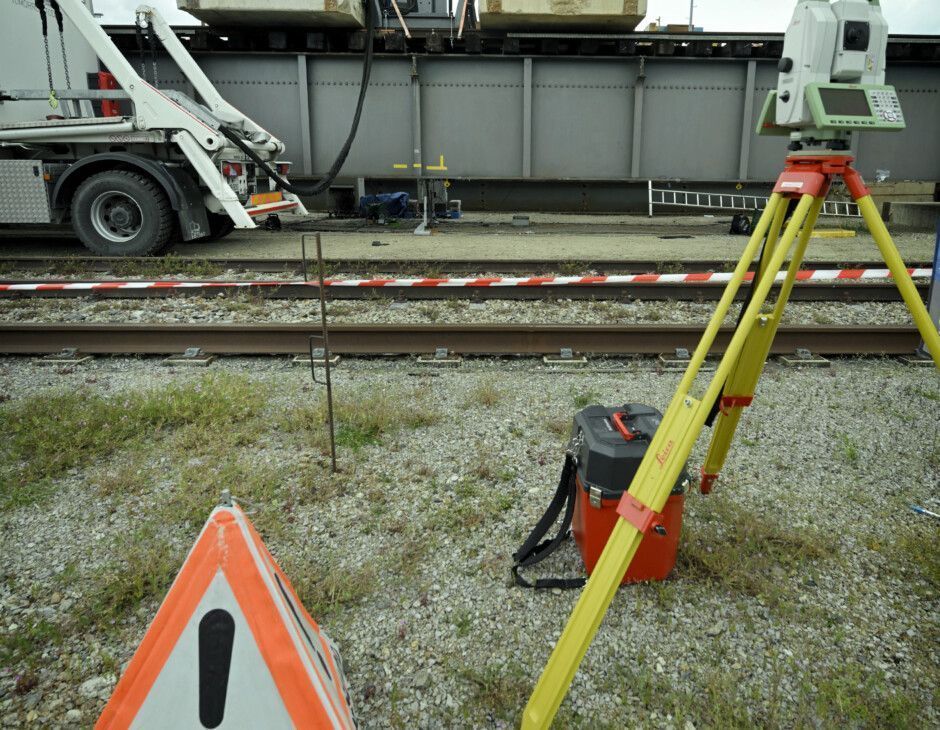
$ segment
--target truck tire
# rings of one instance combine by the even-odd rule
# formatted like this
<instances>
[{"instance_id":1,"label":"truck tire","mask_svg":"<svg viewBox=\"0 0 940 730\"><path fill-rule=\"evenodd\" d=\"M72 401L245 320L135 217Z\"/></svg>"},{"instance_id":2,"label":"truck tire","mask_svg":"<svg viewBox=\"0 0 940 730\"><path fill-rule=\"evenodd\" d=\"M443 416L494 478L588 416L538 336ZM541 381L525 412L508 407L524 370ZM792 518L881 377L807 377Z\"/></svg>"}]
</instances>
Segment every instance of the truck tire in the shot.
<instances>
[{"instance_id":1,"label":"truck tire","mask_svg":"<svg viewBox=\"0 0 940 730\"><path fill-rule=\"evenodd\" d=\"M210 234L200 239L199 242L209 242L221 239L230 234L235 229L235 224L227 214L220 214L207 211Z\"/></svg>"},{"instance_id":2,"label":"truck tire","mask_svg":"<svg viewBox=\"0 0 940 730\"><path fill-rule=\"evenodd\" d=\"M170 244L175 225L175 217L166 195L159 185L148 177L139 173L125 170L110 170L90 176L78 186L71 203L71 216L73 228L84 245L96 254L110 256L148 256L159 252Z\"/></svg>"}]
</instances>

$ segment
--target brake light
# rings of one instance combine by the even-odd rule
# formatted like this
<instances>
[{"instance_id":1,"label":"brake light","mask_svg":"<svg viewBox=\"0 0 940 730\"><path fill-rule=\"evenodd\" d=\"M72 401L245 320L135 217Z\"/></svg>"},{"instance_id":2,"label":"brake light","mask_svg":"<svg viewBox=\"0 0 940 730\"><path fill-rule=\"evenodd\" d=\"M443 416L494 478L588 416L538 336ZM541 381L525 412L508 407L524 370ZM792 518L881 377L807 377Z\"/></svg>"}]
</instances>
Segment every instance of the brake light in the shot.
<instances>
[{"instance_id":1,"label":"brake light","mask_svg":"<svg viewBox=\"0 0 940 730\"><path fill-rule=\"evenodd\" d=\"M287 175L290 169L291 163L287 162L280 162L276 164L276 170L279 175Z\"/></svg>"},{"instance_id":2,"label":"brake light","mask_svg":"<svg viewBox=\"0 0 940 730\"><path fill-rule=\"evenodd\" d=\"M243 171L243 167L241 163L231 162L226 162L222 164L222 174L226 177L238 177L242 175Z\"/></svg>"}]
</instances>

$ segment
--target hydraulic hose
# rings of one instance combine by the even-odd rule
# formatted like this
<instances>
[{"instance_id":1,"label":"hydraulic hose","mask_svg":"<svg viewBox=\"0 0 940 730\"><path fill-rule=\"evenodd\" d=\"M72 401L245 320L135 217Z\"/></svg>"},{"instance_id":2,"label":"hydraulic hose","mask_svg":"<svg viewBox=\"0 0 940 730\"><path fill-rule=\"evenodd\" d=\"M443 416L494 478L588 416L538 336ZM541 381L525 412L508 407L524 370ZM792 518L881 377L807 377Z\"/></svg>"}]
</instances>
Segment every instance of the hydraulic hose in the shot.
<instances>
[{"instance_id":1,"label":"hydraulic hose","mask_svg":"<svg viewBox=\"0 0 940 730\"><path fill-rule=\"evenodd\" d=\"M346 160L357 133L371 74L373 55L374 23L372 16L373 0L365 0L365 19L367 30L365 42L365 54L362 70L362 75L358 99L350 130L344 144L332 166L322 180L312 184L290 183L282 177L246 143L237 132L223 126L218 130L237 147L275 182L277 188L296 195L316 195L326 190L332 184Z\"/></svg>"}]
</instances>

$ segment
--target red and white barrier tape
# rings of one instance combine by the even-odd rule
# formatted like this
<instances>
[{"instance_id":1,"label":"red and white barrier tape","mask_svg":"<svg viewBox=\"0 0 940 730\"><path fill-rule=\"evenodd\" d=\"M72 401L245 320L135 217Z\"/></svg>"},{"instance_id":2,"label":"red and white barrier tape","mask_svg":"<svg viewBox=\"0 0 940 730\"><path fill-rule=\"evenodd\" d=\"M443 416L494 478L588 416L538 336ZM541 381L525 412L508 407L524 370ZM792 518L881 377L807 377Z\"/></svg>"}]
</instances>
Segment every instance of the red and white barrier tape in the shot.
<instances>
[{"instance_id":1,"label":"red and white barrier tape","mask_svg":"<svg viewBox=\"0 0 940 730\"><path fill-rule=\"evenodd\" d=\"M464 278L367 279L327 280L326 285L332 287L358 287L369 288L392 287L455 287L522 287L645 284L715 284L726 283L734 276L729 271L677 274L642 274L595 276ZM161 280L157 281L49 281L0 284L0 292L31 291L83 291L125 289L164 289L243 288L294 286L317 286L316 282L274 280L270 281L183 281ZM798 272L796 280L817 282L830 281L865 281L890 279L891 275L888 269L836 269L832 270L806 270ZM908 269L908 273L914 278L931 277L932 270L927 268ZM780 272L775 279L782 282L786 272ZM753 274L748 274L747 279L753 278Z\"/></svg>"}]
</instances>

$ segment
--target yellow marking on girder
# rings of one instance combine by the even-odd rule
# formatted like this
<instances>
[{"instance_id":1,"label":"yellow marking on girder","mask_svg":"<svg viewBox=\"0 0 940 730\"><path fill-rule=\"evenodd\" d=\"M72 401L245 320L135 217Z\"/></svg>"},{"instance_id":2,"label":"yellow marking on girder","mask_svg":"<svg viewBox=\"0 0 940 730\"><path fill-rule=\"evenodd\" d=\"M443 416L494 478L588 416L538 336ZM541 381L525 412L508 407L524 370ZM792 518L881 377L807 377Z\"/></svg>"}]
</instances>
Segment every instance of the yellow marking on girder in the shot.
<instances>
[{"instance_id":1,"label":"yellow marking on girder","mask_svg":"<svg viewBox=\"0 0 940 730\"><path fill-rule=\"evenodd\" d=\"M425 165L425 169L429 171L447 171L448 169L445 163L445 159L443 153L439 157L439 161L437 165ZM406 170L410 168L421 169L422 165L419 163L393 163L393 169L402 170Z\"/></svg>"},{"instance_id":2,"label":"yellow marking on girder","mask_svg":"<svg viewBox=\"0 0 940 730\"><path fill-rule=\"evenodd\" d=\"M439 161L438 165L427 165L426 169L430 171L445 171L448 169L445 164L444 154L439 155Z\"/></svg>"}]
</instances>

